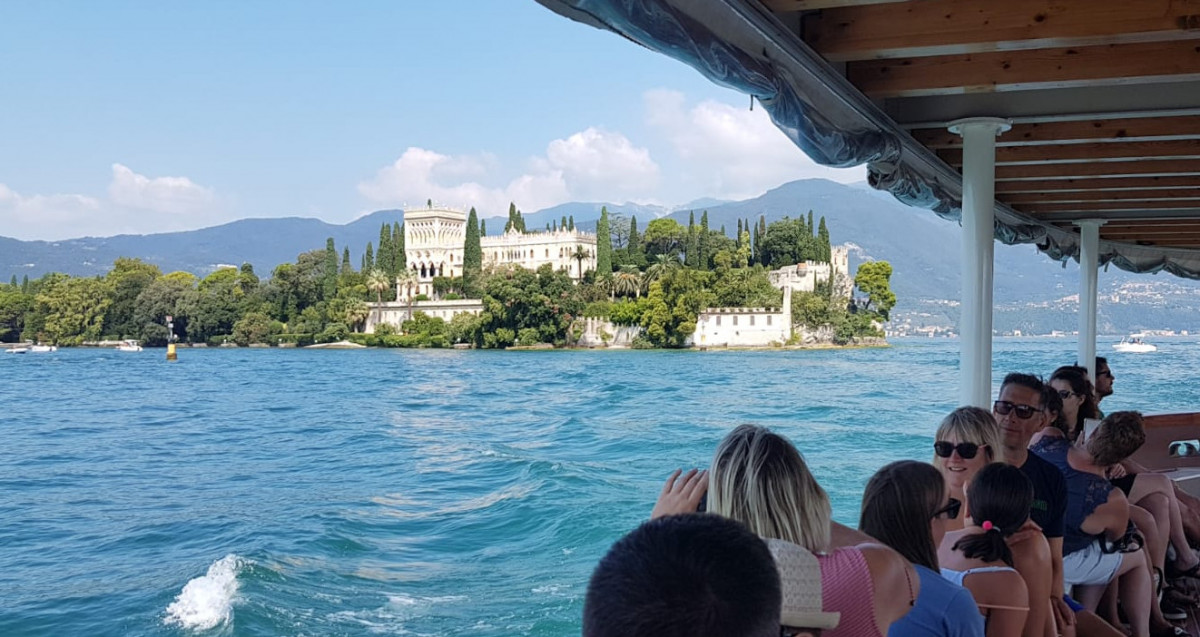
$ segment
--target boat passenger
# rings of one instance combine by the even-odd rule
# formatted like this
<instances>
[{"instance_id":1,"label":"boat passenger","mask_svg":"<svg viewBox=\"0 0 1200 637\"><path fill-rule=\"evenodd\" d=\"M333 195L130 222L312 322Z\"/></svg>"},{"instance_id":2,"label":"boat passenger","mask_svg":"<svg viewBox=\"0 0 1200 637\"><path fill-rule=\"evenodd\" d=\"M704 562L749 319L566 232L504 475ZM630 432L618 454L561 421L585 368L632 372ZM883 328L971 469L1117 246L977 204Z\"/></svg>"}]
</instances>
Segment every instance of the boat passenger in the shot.
<instances>
[{"instance_id":1,"label":"boat passenger","mask_svg":"<svg viewBox=\"0 0 1200 637\"><path fill-rule=\"evenodd\" d=\"M1068 501L1064 529L1064 582L1075 587L1073 594L1087 609L1095 610L1109 582L1120 580L1119 598L1135 637L1164 634L1173 635L1176 629L1163 618L1154 596L1150 560L1138 537L1129 533L1130 507L1123 493L1112 486L1105 477L1106 470L1136 450L1146 440L1138 412L1117 412L1106 417L1088 440L1074 445L1060 437L1043 439L1038 454L1061 471L1068 488Z\"/></svg>"},{"instance_id":2,"label":"boat passenger","mask_svg":"<svg viewBox=\"0 0 1200 637\"><path fill-rule=\"evenodd\" d=\"M1057 631L1061 633L1074 624L1076 610L1066 600L1062 574L1063 518L1067 503L1065 482L1061 473L1054 466L1028 451L1031 439L1048 424L1048 413L1046 408L1047 390L1045 384L1036 376L1019 373L1009 373L1003 380L998 398L994 403L992 412L1002 431L1005 462L1021 469L1033 485L1034 495L1030 518L1041 530L1050 548L1049 564L1051 569L1049 599ZM1027 583L1038 595L1041 578L1027 578ZM1018 570L1025 572L1018 560Z\"/></svg>"},{"instance_id":3,"label":"boat passenger","mask_svg":"<svg viewBox=\"0 0 1200 637\"><path fill-rule=\"evenodd\" d=\"M916 573L902 556L875 541L859 542L865 536L832 522L830 500L809 470L798 450L786 438L759 426L741 425L728 434L716 450L707 479L708 511L742 522L762 538L788 541L815 553L821 568L825 611L841 613L839 626L822 632L823 637L883 637L891 625L910 610L921 588ZM703 472L689 472L686 480L673 480L680 476L677 471L665 486L655 513L694 510L704 489L694 486Z\"/></svg>"},{"instance_id":4,"label":"boat passenger","mask_svg":"<svg viewBox=\"0 0 1200 637\"><path fill-rule=\"evenodd\" d=\"M1106 357L1101 357L1097 356L1095 360L1096 379L1094 384L1096 403L1098 408L1103 399L1113 394L1113 384L1115 377L1112 372Z\"/></svg>"},{"instance_id":5,"label":"boat passenger","mask_svg":"<svg viewBox=\"0 0 1200 637\"><path fill-rule=\"evenodd\" d=\"M943 576L970 591L985 619L987 637L1018 637L1023 634L1030 601L1024 578L1016 571L1008 540L1026 525L1033 496L1032 485L1019 469L1000 463L991 463L979 470L969 484L963 504L964 514L959 516L967 522L963 529L947 532L939 547L938 558Z\"/></svg>"},{"instance_id":6,"label":"boat passenger","mask_svg":"<svg viewBox=\"0 0 1200 637\"><path fill-rule=\"evenodd\" d=\"M960 407L943 419L936 433L934 464L942 474L953 497L965 501L965 488L980 470L992 462L1003 462L1003 437L996 421L988 411L975 407ZM1009 536L1009 543L1014 559L1014 564L1027 586L1029 612L1026 618L1026 626L1022 633L1025 637L1053 637L1058 634L1049 600L1052 587L1051 553L1048 542L1038 526L1030 522L1023 531ZM947 532L963 529L966 515L945 522Z\"/></svg>"},{"instance_id":7,"label":"boat passenger","mask_svg":"<svg viewBox=\"0 0 1200 637\"><path fill-rule=\"evenodd\" d=\"M1100 419L1100 413L1094 397L1096 391L1087 376L1086 369L1074 366L1064 366L1055 370L1050 377L1048 383L1059 396L1062 402L1061 418L1065 427L1064 433L1068 440L1074 441L1083 432L1084 419Z\"/></svg>"},{"instance_id":8,"label":"boat passenger","mask_svg":"<svg viewBox=\"0 0 1200 637\"><path fill-rule=\"evenodd\" d=\"M888 632L888 637L984 636L984 620L969 590L940 576L937 549L943 538L945 521L959 516L962 502L951 496L940 473L930 465L915 461L898 461L885 466L873 476L865 487L859 528L903 555L918 571L921 586L915 605L909 613L893 624Z\"/></svg>"},{"instance_id":9,"label":"boat passenger","mask_svg":"<svg viewBox=\"0 0 1200 637\"><path fill-rule=\"evenodd\" d=\"M591 577L584 602L582 636L587 637L779 637L781 610L780 579L771 553L765 543L742 525L718 516L690 514L662 517L646 522L616 542L598 564Z\"/></svg>"}]
</instances>

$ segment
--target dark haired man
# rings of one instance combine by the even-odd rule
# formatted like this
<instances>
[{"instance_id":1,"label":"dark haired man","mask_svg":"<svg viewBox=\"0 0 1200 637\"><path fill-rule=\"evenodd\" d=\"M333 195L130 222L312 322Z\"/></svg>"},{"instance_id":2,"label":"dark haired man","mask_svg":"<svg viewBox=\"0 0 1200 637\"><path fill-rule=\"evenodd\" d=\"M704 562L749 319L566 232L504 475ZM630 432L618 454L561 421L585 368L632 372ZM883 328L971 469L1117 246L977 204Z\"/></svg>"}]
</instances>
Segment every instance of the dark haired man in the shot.
<instances>
[{"instance_id":1,"label":"dark haired man","mask_svg":"<svg viewBox=\"0 0 1200 637\"><path fill-rule=\"evenodd\" d=\"M1096 394L1096 401L1098 405L1104 398L1113 394L1113 385L1114 377L1109 366L1107 359L1104 357L1096 357L1095 365L1096 377L1094 380L1094 386Z\"/></svg>"},{"instance_id":2,"label":"dark haired man","mask_svg":"<svg viewBox=\"0 0 1200 637\"><path fill-rule=\"evenodd\" d=\"M599 563L590 580L583 610L583 637L779 637L781 630L781 591L779 574L766 543L737 522L711 514L685 514L658 518L645 523L615 543Z\"/></svg>"},{"instance_id":3,"label":"dark haired man","mask_svg":"<svg viewBox=\"0 0 1200 637\"><path fill-rule=\"evenodd\" d=\"M1000 426L1003 437L1004 456L1007 463L1017 467L1029 478L1034 487L1034 498L1030 517L1042 530L1050 547L1052 570L1049 594L1056 620L1060 627L1074 622L1073 614L1064 599L1063 565L1063 547L1064 517L1067 501L1066 483L1060 471L1050 463L1029 452L1028 446L1033 436L1049 423L1046 407L1047 386L1037 376L1011 372L1003 380L998 398L993 405L993 415ZM1043 587L1030 582L1031 593Z\"/></svg>"}]
</instances>

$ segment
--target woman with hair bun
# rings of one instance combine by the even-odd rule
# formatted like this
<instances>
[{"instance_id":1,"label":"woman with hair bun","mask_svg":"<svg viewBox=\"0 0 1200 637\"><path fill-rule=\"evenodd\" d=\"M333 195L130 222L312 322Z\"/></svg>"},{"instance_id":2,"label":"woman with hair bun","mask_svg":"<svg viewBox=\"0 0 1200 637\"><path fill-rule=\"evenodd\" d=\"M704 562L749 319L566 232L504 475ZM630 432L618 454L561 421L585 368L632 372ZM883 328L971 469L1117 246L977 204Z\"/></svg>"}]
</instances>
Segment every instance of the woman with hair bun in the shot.
<instances>
[{"instance_id":1,"label":"woman with hair bun","mask_svg":"<svg viewBox=\"0 0 1200 637\"><path fill-rule=\"evenodd\" d=\"M1009 465L994 463L981 468L967 486L964 505L966 512L963 529L947 533L940 546L938 556L943 577L971 591L981 613L986 617L986 637L1019 637L1023 632L1030 605L1028 590L1024 579L1013 567L1013 556L1007 539L1023 527L1028 518L1033 498L1033 485L1020 469Z\"/></svg>"}]
</instances>

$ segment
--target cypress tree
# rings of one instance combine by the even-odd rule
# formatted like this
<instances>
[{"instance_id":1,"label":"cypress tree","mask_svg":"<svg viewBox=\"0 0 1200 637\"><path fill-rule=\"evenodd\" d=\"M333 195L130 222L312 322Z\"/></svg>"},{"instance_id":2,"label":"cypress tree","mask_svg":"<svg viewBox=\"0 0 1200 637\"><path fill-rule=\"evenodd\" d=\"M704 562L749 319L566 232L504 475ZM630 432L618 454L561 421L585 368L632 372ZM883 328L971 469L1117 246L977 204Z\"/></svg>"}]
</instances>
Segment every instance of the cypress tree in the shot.
<instances>
[{"instance_id":1,"label":"cypress tree","mask_svg":"<svg viewBox=\"0 0 1200 637\"><path fill-rule=\"evenodd\" d=\"M486 224L485 220L481 220L480 223L480 237L487 236L486 228Z\"/></svg>"},{"instance_id":2,"label":"cypress tree","mask_svg":"<svg viewBox=\"0 0 1200 637\"><path fill-rule=\"evenodd\" d=\"M557 231L559 227L557 221L554 221L552 226L548 224L548 229L553 230L551 231L557 232Z\"/></svg>"},{"instance_id":3,"label":"cypress tree","mask_svg":"<svg viewBox=\"0 0 1200 637\"><path fill-rule=\"evenodd\" d=\"M685 264L689 267L695 268L698 267L698 250L697 231L695 223L694 211L689 211L689 221L687 229Z\"/></svg>"},{"instance_id":4,"label":"cypress tree","mask_svg":"<svg viewBox=\"0 0 1200 637\"><path fill-rule=\"evenodd\" d=\"M720 229L720 233L727 236L726 231L725 225L723 223Z\"/></svg>"},{"instance_id":5,"label":"cypress tree","mask_svg":"<svg viewBox=\"0 0 1200 637\"><path fill-rule=\"evenodd\" d=\"M817 232L817 228L814 224L814 215L811 209L808 211L807 222L807 226L811 235L815 236Z\"/></svg>"},{"instance_id":6,"label":"cypress tree","mask_svg":"<svg viewBox=\"0 0 1200 637\"><path fill-rule=\"evenodd\" d=\"M602 207L600 219L597 223L597 247L596 251L597 263L597 273L599 276L606 277L612 273L612 255L611 234L609 226L609 217L606 207Z\"/></svg>"},{"instance_id":7,"label":"cypress tree","mask_svg":"<svg viewBox=\"0 0 1200 637\"><path fill-rule=\"evenodd\" d=\"M826 223L825 217L823 215L820 219L818 234L819 247L823 261L827 263L831 262L831 241L829 232Z\"/></svg>"},{"instance_id":8,"label":"cypress tree","mask_svg":"<svg viewBox=\"0 0 1200 637\"><path fill-rule=\"evenodd\" d=\"M324 263L323 283L324 299L332 299L336 294L338 270L338 257L333 238L327 238L326 251Z\"/></svg>"},{"instance_id":9,"label":"cypress tree","mask_svg":"<svg viewBox=\"0 0 1200 637\"><path fill-rule=\"evenodd\" d=\"M477 215L476 210L472 207L469 213L467 224L463 258L463 286L466 291L473 291L482 270L482 255Z\"/></svg>"},{"instance_id":10,"label":"cypress tree","mask_svg":"<svg viewBox=\"0 0 1200 637\"><path fill-rule=\"evenodd\" d=\"M640 237L638 233L636 215L631 215L629 235L627 242L627 250L631 261L637 262L636 255L641 254Z\"/></svg>"},{"instance_id":11,"label":"cypress tree","mask_svg":"<svg viewBox=\"0 0 1200 637\"><path fill-rule=\"evenodd\" d=\"M374 257L372 243L368 242L364 256L364 263L362 271L367 272L375 268Z\"/></svg>"},{"instance_id":12,"label":"cypress tree","mask_svg":"<svg viewBox=\"0 0 1200 637\"><path fill-rule=\"evenodd\" d=\"M549 223L547 223L545 228L546 232L551 232L552 230L551 224Z\"/></svg>"},{"instance_id":13,"label":"cypress tree","mask_svg":"<svg viewBox=\"0 0 1200 637\"><path fill-rule=\"evenodd\" d=\"M406 253L404 231L404 226L399 222L393 222L393 268L391 273L393 277L397 276L406 266Z\"/></svg>"},{"instance_id":14,"label":"cypress tree","mask_svg":"<svg viewBox=\"0 0 1200 637\"><path fill-rule=\"evenodd\" d=\"M348 247L345 247L343 253L341 266L340 273L345 274L352 272L352 269L350 259L350 253Z\"/></svg>"},{"instance_id":15,"label":"cypress tree","mask_svg":"<svg viewBox=\"0 0 1200 637\"><path fill-rule=\"evenodd\" d=\"M14 289L18 287L18 282L16 277L14 273L11 278L10 285Z\"/></svg>"},{"instance_id":16,"label":"cypress tree","mask_svg":"<svg viewBox=\"0 0 1200 637\"><path fill-rule=\"evenodd\" d=\"M391 231L388 224L383 223L380 230L379 247L376 256L376 263L378 268L390 276L391 272L392 256L393 252Z\"/></svg>"},{"instance_id":17,"label":"cypress tree","mask_svg":"<svg viewBox=\"0 0 1200 637\"><path fill-rule=\"evenodd\" d=\"M568 229L567 218L564 214L561 218L561 223L560 227L564 230Z\"/></svg>"},{"instance_id":18,"label":"cypress tree","mask_svg":"<svg viewBox=\"0 0 1200 637\"><path fill-rule=\"evenodd\" d=\"M710 258L709 251L709 230L707 210L702 212L698 242L699 255L698 256L699 267L706 270L710 268L708 264Z\"/></svg>"},{"instance_id":19,"label":"cypress tree","mask_svg":"<svg viewBox=\"0 0 1200 637\"><path fill-rule=\"evenodd\" d=\"M431 199L427 199L427 206L428 208L432 208L432 201Z\"/></svg>"},{"instance_id":20,"label":"cypress tree","mask_svg":"<svg viewBox=\"0 0 1200 637\"><path fill-rule=\"evenodd\" d=\"M568 230L573 231L575 230L575 226L573 218L573 216L569 216L568 219L568 223L569 225Z\"/></svg>"},{"instance_id":21,"label":"cypress tree","mask_svg":"<svg viewBox=\"0 0 1200 637\"><path fill-rule=\"evenodd\" d=\"M743 227L740 217L737 221L737 236L735 237L736 241L738 247L741 247L741 239L740 239Z\"/></svg>"},{"instance_id":22,"label":"cypress tree","mask_svg":"<svg viewBox=\"0 0 1200 637\"><path fill-rule=\"evenodd\" d=\"M508 218L505 226L504 233L506 234L510 231L516 228L516 212L515 203L511 202L508 212Z\"/></svg>"},{"instance_id":23,"label":"cypress tree","mask_svg":"<svg viewBox=\"0 0 1200 637\"><path fill-rule=\"evenodd\" d=\"M22 280L21 286L21 290L23 294L28 294L30 286L29 283L28 275L23 275Z\"/></svg>"},{"instance_id":24,"label":"cypress tree","mask_svg":"<svg viewBox=\"0 0 1200 637\"><path fill-rule=\"evenodd\" d=\"M525 221L522 214L519 208L516 212L516 222L518 230L523 234L527 233Z\"/></svg>"}]
</instances>

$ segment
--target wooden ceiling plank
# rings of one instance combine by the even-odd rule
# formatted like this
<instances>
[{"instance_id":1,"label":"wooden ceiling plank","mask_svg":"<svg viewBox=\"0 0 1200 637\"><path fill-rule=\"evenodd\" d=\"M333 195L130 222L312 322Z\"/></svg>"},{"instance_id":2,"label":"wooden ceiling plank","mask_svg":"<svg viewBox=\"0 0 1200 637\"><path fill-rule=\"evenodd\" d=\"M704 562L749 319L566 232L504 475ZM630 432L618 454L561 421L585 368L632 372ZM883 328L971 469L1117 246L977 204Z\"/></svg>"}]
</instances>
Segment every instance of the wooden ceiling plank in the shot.
<instances>
[{"instance_id":1,"label":"wooden ceiling plank","mask_svg":"<svg viewBox=\"0 0 1200 637\"><path fill-rule=\"evenodd\" d=\"M996 52L960 55L851 62L846 67L847 78L870 98L908 97L1094 86L1118 83L1124 85L1200 78L1200 43L1186 41L1163 42Z\"/></svg>"},{"instance_id":2,"label":"wooden ceiling plank","mask_svg":"<svg viewBox=\"0 0 1200 637\"><path fill-rule=\"evenodd\" d=\"M999 194L997 198L1011 204L1038 202L1118 201L1127 200L1172 200L1200 198L1200 188L1186 189L1141 190L1110 191L1092 190L1047 192L1037 193Z\"/></svg>"},{"instance_id":3,"label":"wooden ceiling plank","mask_svg":"<svg viewBox=\"0 0 1200 637\"><path fill-rule=\"evenodd\" d=\"M1137 211L1163 209L1196 210L1196 216L1200 219L1200 198L1189 200L1163 201L1146 200L1119 202L1097 202L1030 204L1013 207L1019 210L1034 215L1051 212L1127 211Z\"/></svg>"},{"instance_id":4,"label":"wooden ceiling plank","mask_svg":"<svg viewBox=\"0 0 1200 637\"><path fill-rule=\"evenodd\" d=\"M996 148L995 161L997 166L1058 162L1084 162L1114 160L1144 160L1190 158L1200 158L1200 140L1182 140L1178 141L1144 141L1120 143L1019 146ZM963 150L951 148L937 151L938 156L952 166L961 166Z\"/></svg>"},{"instance_id":5,"label":"wooden ceiling plank","mask_svg":"<svg viewBox=\"0 0 1200 637\"><path fill-rule=\"evenodd\" d=\"M906 0L762 0L764 5L773 12L786 12L807 11L891 3L908 1Z\"/></svg>"},{"instance_id":6,"label":"wooden ceiling plank","mask_svg":"<svg viewBox=\"0 0 1200 637\"><path fill-rule=\"evenodd\" d=\"M997 139L997 147L1074 143L1121 143L1135 141L1154 141L1200 139L1200 116L1178 116L1174 117L1147 117L1079 120L1016 124ZM944 128L925 128L910 131L915 140L932 149L962 148L962 138Z\"/></svg>"},{"instance_id":7,"label":"wooden ceiling plank","mask_svg":"<svg viewBox=\"0 0 1200 637\"><path fill-rule=\"evenodd\" d=\"M802 38L826 59L836 62L921 56L950 55L995 51L1167 40L1196 37L1195 27L1200 24L1200 1L1192 0L993 0L924 0L917 2L879 4L828 9L805 18Z\"/></svg>"},{"instance_id":8,"label":"wooden ceiling plank","mask_svg":"<svg viewBox=\"0 0 1200 637\"><path fill-rule=\"evenodd\" d=\"M1200 160L1190 159L1166 160L1053 164L1012 165L996 167L996 181L1047 179L1063 179L1083 177L1177 176L1184 175L1200 176Z\"/></svg>"},{"instance_id":9,"label":"wooden ceiling plank","mask_svg":"<svg viewBox=\"0 0 1200 637\"><path fill-rule=\"evenodd\" d=\"M996 184L996 195L1018 194L1018 193L1111 191L1188 188L1200 188L1200 176L1152 177L1104 178L1086 178L1043 180L1013 181L1000 182Z\"/></svg>"}]
</instances>

